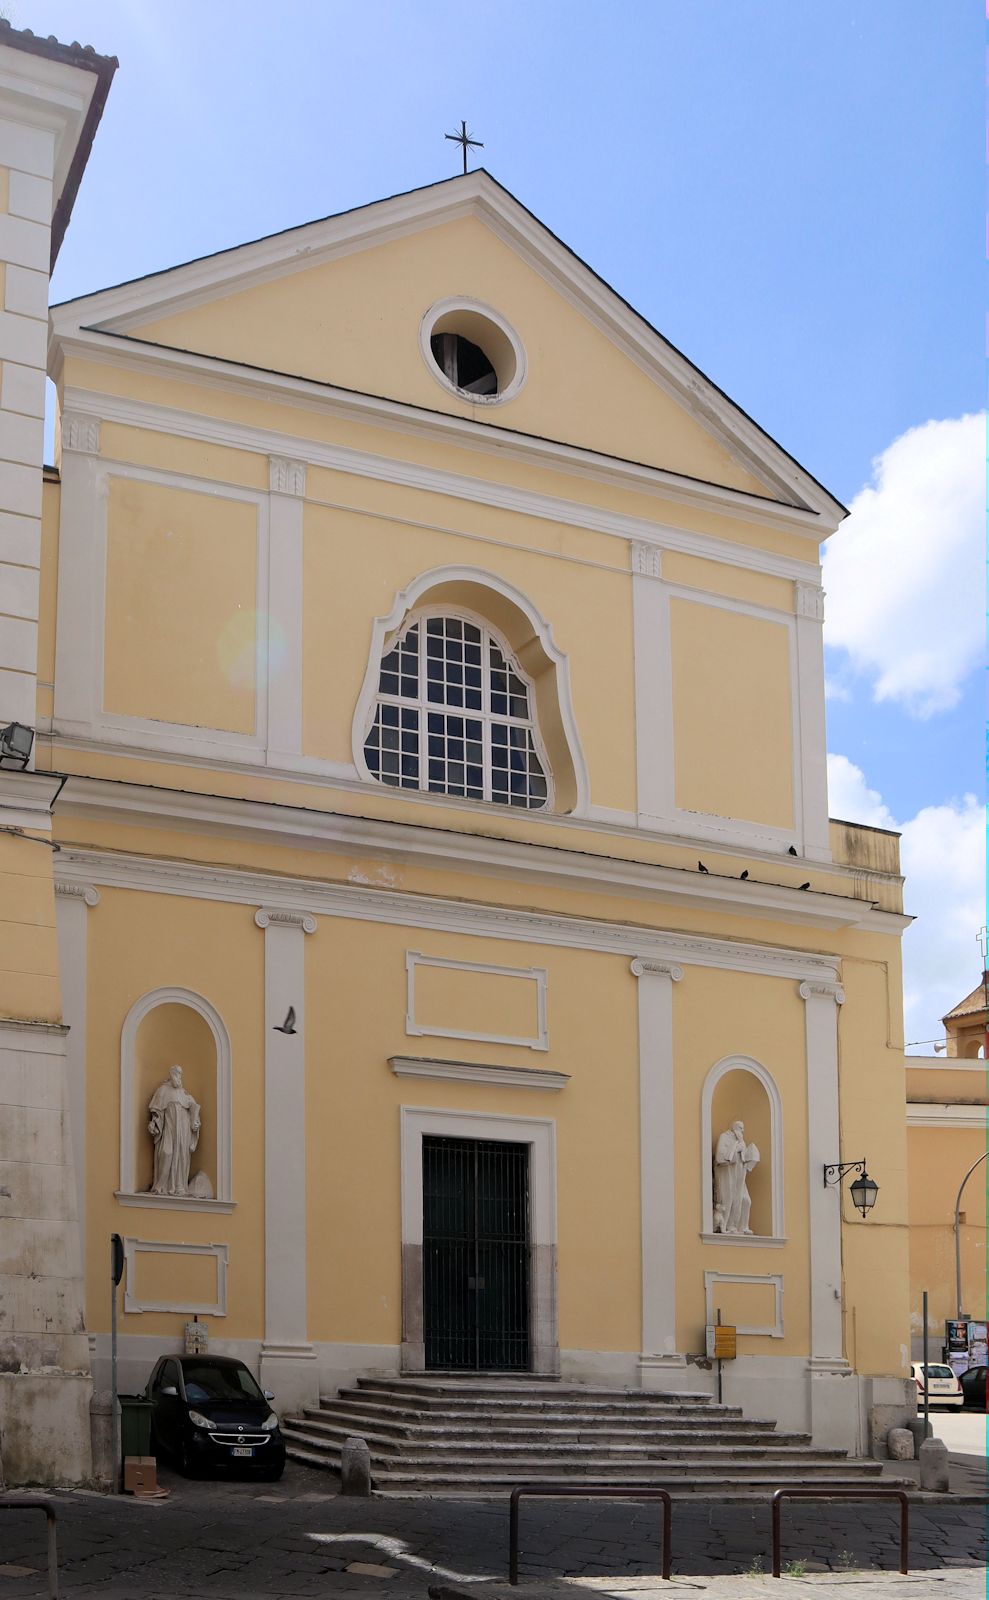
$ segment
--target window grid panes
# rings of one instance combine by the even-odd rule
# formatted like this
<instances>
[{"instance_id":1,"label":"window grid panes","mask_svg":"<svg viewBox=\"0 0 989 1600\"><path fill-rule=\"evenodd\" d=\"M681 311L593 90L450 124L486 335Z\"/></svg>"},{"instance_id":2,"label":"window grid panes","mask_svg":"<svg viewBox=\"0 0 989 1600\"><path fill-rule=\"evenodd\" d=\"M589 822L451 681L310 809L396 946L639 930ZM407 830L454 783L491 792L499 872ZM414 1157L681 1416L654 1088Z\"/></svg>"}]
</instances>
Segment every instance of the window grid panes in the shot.
<instances>
[{"instance_id":1,"label":"window grid panes","mask_svg":"<svg viewBox=\"0 0 989 1600\"><path fill-rule=\"evenodd\" d=\"M423 617L408 626L382 661L375 717L364 747L370 773L385 784L530 809L543 808L549 799L547 778L535 744L529 686L497 640L481 626L452 614Z\"/></svg>"}]
</instances>

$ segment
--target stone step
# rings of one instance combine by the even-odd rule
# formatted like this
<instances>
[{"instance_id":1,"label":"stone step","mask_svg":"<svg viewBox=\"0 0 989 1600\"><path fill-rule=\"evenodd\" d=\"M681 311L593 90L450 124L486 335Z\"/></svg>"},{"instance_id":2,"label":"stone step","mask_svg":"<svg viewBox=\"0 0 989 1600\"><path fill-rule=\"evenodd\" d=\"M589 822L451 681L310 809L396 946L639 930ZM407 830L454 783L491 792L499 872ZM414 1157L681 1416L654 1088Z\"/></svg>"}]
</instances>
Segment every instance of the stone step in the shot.
<instances>
[{"instance_id":1,"label":"stone step","mask_svg":"<svg viewBox=\"0 0 989 1600\"><path fill-rule=\"evenodd\" d=\"M424 1441L465 1443L499 1440L508 1443L525 1443L536 1437L564 1445L571 1443L601 1446L642 1443L643 1439L679 1442L717 1440L728 1446L747 1443L760 1444L774 1440L794 1445L809 1445L811 1436L797 1433L779 1434L770 1423L746 1423L744 1419L731 1419L731 1426L712 1428L673 1421L654 1424L647 1428L573 1424L533 1427L531 1423L512 1426L503 1421L488 1425L436 1425L431 1422L412 1424L362 1413L359 1409L339 1408L325 1402L318 1408L304 1408L307 1425L317 1431L328 1429L348 1435L357 1432L369 1440L372 1436L397 1448Z\"/></svg>"},{"instance_id":2,"label":"stone step","mask_svg":"<svg viewBox=\"0 0 989 1600\"><path fill-rule=\"evenodd\" d=\"M712 1463L735 1469L766 1463L782 1468L810 1468L825 1471L849 1469L849 1460L842 1452L794 1447L740 1448L724 1451L715 1445L695 1446L679 1449L629 1447L613 1452L550 1451L536 1442L526 1450L513 1449L509 1455L493 1449L480 1456L475 1447L424 1452L417 1449L389 1458L372 1451L373 1465L383 1471L434 1471L445 1467L459 1471L495 1471L552 1478L555 1474L588 1476L597 1471L652 1469L665 1464L676 1470L690 1466L710 1468ZM338 1459L343 1440L331 1441L289 1418L281 1425L285 1437ZM864 1462L862 1467L872 1473L882 1470L880 1463Z\"/></svg>"},{"instance_id":3,"label":"stone step","mask_svg":"<svg viewBox=\"0 0 989 1600\"><path fill-rule=\"evenodd\" d=\"M566 1396L528 1398L521 1396L427 1394L419 1391L375 1390L368 1393L359 1388L347 1387L340 1390L340 1398L356 1405L371 1404L394 1411L441 1412L454 1416L516 1413L520 1416L539 1417L574 1410L585 1416L626 1416L630 1419L648 1420L656 1417L688 1413L695 1416L742 1416L741 1408L713 1406L707 1397L664 1397L662 1401L642 1404L619 1390L613 1400L575 1396L568 1405Z\"/></svg>"},{"instance_id":4,"label":"stone step","mask_svg":"<svg viewBox=\"0 0 989 1600\"><path fill-rule=\"evenodd\" d=\"M730 1443L696 1432L656 1430L643 1435L621 1438L578 1437L542 1432L503 1436L503 1431L475 1436L454 1433L439 1437L417 1434L397 1439L365 1426L360 1433L373 1452L433 1454L471 1459L486 1454L516 1455L520 1460L534 1453L556 1452L561 1455L596 1459L633 1454L650 1458L701 1453L721 1456L739 1451L806 1454L811 1444L806 1436L776 1434L768 1431L732 1438ZM356 1431L353 1420L327 1421L316 1411L307 1410L302 1417L286 1417L282 1425L340 1445ZM835 1448L813 1452L822 1458L847 1459L845 1452Z\"/></svg>"},{"instance_id":5,"label":"stone step","mask_svg":"<svg viewBox=\"0 0 989 1600\"><path fill-rule=\"evenodd\" d=\"M422 1397L427 1403L441 1396L455 1402L464 1399L474 1402L486 1398L500 1403L517 1399L521 1404L569 1403L575 1399L606 1404L633 1403L639 1408L650 1408L671 1402L703 1407L712 1405L711 1396L692 1390L645 1390L574 1384L532 1377L521 1380L514 1376L503 1380L465 1377L358 1377L356 1392Z\"/></svg>"},{"instance_id":6,"label":"stone step","mask_svg":"<svg viewBox=\"0 0 989 1600\"><path fill-rule=\"evenodd\" d=\"M343 1398L339 1400L321 1400L319 1409L335 1416L370 1420L384 1431L430 1428L483 1432L503 1428L518 1432L556 1428L578 1429L589 1433L615 1430L637 1432L674 1427L708 1431L712 1429L729 1433L738 1428L761 1428L771 1432L775 1424L767 1419L746 1419L740 1411L704 1413L672 1409L661 1414L641 1415L622 1410L587 1413L581 1409L532 1412L479 1410L473 1411L419 1411L408 1408L368 1406L357 1400Z\"/></svg>"}]
</instances>

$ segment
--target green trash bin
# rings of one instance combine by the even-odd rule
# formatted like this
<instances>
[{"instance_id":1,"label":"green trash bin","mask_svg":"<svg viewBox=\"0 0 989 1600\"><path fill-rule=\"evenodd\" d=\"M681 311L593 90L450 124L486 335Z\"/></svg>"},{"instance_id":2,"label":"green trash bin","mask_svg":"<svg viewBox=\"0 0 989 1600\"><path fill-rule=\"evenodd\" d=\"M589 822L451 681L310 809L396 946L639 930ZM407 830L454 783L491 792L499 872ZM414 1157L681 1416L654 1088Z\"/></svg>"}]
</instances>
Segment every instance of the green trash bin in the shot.
<instances>
[{"instance_id":1,"label":"green trash bin","mask_svg":"<svg viewBox=\"0 0 989 1600\"><path fill-rule=\"evenodd\" d=\"M152 1403L142 1395L119 1395L121 1411L121 1444L123 1457L148 1457L151 1453L151 1429Z\"/></svg>"}]
</instances>

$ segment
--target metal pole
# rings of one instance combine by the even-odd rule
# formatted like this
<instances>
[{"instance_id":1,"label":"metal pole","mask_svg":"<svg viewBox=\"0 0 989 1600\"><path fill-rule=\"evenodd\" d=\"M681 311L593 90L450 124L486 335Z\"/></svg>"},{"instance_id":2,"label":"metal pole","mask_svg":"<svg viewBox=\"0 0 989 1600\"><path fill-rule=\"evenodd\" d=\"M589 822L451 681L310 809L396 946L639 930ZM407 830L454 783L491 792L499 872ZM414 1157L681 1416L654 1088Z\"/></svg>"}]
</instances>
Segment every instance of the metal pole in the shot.
<instances>
[{"instance_id":1,"label":"metal pole","mask_svg":"<svg viewBox=\"0 0 989 1600\"><path fill-rule=\"evenodd\" d=\"M111 1237L111 1420L112 1424L111 1437L112 1462L111 1469L111 1492L115 1494L119 1491L120 1441L118 1404L117 1299L116 1264L114 1241Z\"/></svg>"},{"instance_id":2,"label":"metal pole","mask_svg":"<svg viewBox=\"0 0 989 1600\"><path fill-rule=\"evenodd\" d=\"M923 1437L930 1438L930 1389L928 1389L927 1362L927 1289L923 1293Z\"/></svg>"},{"instance_id":3,"label":"metal pole","mask_svg":"<svg viewBox=\"0 0 989 1600\"><path fill-rule=\"evenodd\" d=\"M986 1161L989 1151L988 1149L971 1166L963 1179L958 1191L954 1212L955 1263L956 1273L956 1320L963 1320L960 1224L960 1209L963 1192L968 1180L980 1164Z\"/></svg>"},{"instance_id":4,"label":"metal pole","mask_svg":"<svg viewBox=\"0 0 989 1600\"><path fill-rule=\"evenodd\" d=\"M718 1405L722 1405L723 1400L722 1362L720 1357L717 1357L717 1364ZM717 1317L716 1326L720 1327L722 1323L722 1315L719 1307L716 1314Z\"/></svg>"}]
</instances>

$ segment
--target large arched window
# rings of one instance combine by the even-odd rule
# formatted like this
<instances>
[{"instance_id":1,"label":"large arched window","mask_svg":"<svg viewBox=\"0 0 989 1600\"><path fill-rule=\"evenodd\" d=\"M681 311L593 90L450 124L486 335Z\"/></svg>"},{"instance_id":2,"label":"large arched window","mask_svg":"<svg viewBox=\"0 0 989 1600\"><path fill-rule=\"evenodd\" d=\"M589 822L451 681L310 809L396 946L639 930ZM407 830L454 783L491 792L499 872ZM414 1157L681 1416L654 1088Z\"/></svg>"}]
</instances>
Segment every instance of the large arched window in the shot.
<instances>
[{"instance_id":1,"label":"large arched window","mask_svg":"<svg viewBox=\"0 0 989 1600\"><path fill-rule=\"evenodd\" d=\"M534 718L532 685L506 642L479 618L447 608L413 613L387 647L381 663L373 720L363 746L368 773L387 785L534 810L546 807L550 800L550 775Z\"/></svg>"}]
</instances>

